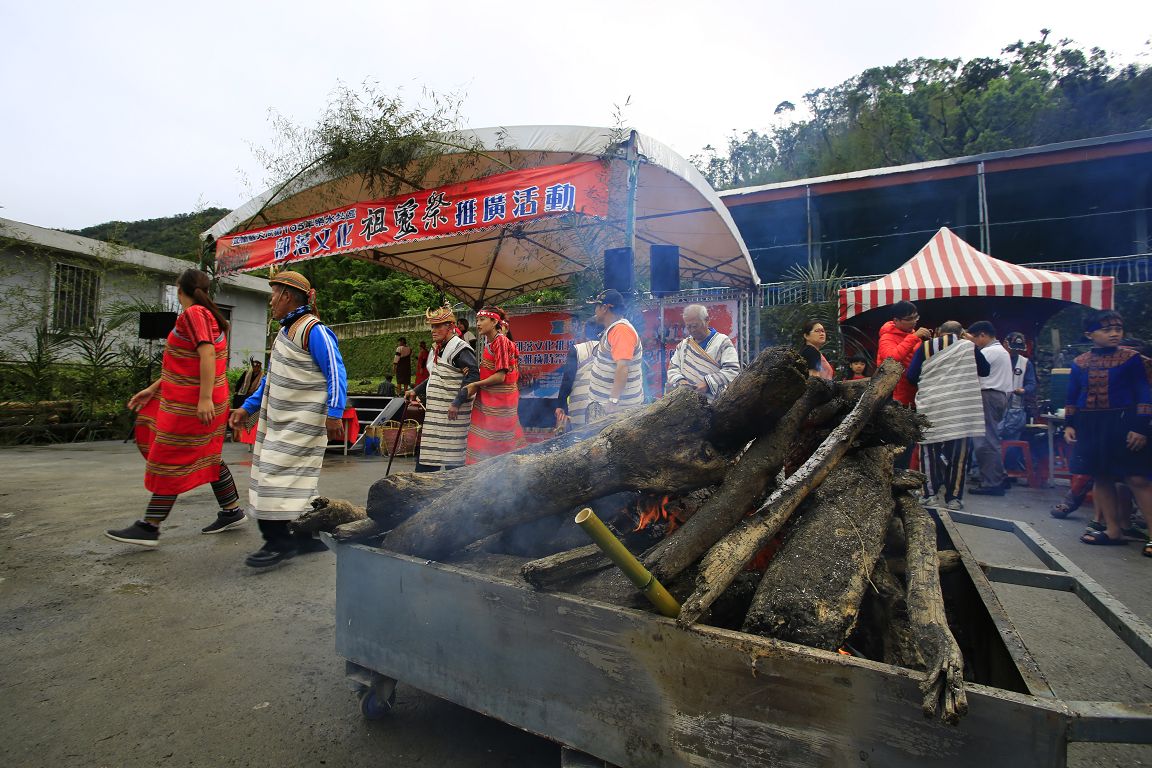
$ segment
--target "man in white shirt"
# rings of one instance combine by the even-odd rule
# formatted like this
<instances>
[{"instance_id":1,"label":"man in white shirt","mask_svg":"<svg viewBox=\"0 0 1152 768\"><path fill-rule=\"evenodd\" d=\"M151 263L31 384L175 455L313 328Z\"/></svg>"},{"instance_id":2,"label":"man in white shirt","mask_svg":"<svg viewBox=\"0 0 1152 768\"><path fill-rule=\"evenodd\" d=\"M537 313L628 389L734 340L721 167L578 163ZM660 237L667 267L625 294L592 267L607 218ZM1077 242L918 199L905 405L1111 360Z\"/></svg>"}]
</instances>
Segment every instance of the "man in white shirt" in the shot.
<instances>
[{"instance_id":1,"label":"man in white shirt","mask_svg":"<svg viewBox=\"0 0 1152 768\"><path fill-rule=\"evenodd\" d=\"M971 495L1001 496L1005 494L1005 475L998 429L1007 407L1009 393L1013 390L1013 369L1009 353L997 340L995 327L988 321L978 321L969 327L968 336L988 364L988 374L979 377L984 411L984 436L973 438L974 456L978 464L981 486L968 490Z\"/></svg>"}]
</instances>

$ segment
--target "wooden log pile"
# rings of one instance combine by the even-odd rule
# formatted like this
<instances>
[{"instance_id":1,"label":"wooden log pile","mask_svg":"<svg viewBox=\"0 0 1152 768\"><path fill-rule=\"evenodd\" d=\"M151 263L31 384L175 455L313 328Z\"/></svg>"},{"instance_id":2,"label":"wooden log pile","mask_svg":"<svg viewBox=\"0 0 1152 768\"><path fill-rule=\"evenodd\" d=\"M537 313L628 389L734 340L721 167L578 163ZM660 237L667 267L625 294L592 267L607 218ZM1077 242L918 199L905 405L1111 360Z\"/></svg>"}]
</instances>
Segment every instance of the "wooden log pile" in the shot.
<instances>
[{"instance_id":1,"label":"wooden log pile","mask_svg":"<svg viewBox=\"0 0 1152 768\"><path fill-rule=\"evenodd\" d=\"M870 657L923 671L924 713L954 723L966 712L962 654L946 620L938 570L955 559L936 550L935 523L918 503L921 476L894 469L894 457L920 436L924 420L889 400L903 369L887 360L870 381L834 384L808 377L805 363L790 349L764 351L712 404L688 388L677 389L645 408L586 427L580 432L447 473L389 476L372 485L365 518L334 528L339 539L376 539L384 549L444 561L467 547L486 546L535 558L523 566L522 577L537 589L560 590L634 607L644 607L634 589L597 549L573 533L572 515L583 506L592 506L616 531L648 570L683 603L677 622L684 627L703 622L836 652L867 655L853 649L853 638L865 634L881 638ZM659 538L631 528L646 504L649 518L662 519ZM666 509L660 516L649 513L653 503Z\"/></svg>"}]
</instances>

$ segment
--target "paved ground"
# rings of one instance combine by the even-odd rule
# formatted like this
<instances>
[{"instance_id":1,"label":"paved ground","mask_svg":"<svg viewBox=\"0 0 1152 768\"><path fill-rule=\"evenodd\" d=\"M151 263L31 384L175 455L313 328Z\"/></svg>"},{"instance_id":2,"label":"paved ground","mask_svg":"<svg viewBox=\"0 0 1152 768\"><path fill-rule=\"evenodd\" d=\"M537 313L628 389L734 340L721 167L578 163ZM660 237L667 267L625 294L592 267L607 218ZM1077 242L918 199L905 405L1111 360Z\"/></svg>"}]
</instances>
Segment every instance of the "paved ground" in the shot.
<instances>
[{"instance_id":1,"label":"paved ground","mask_svg":"<svg viewBox=\"0 0 1152 768\"><path fill-rule=\"evenodd\" d=\"M100 531L138 518L144 501L139 457L131 444L98 444L0 450L5 471L0 486L0 711L0 766L348 766L373 764L472 767L558 765L558 748L544 741L401 685L395 714L378 724L362 721L333 648L334 559L326 553L300 557L269 573L255 573L242 564L244 555L260 546L255 527L212 537L198 535L215 511L207 488L181 498L155 552L105 540ZM996 590L1061 697L1152 702L1152 674L1071 596L1016 587ZM1143 619L1152 622L1152 560L1141 558L1137 547L1092 548L1075 543L1084 519L1054 520L1046 514L1057 492L1017 489L1002 499L972 499L969 511L1028 522ZM331 456L322 477L320 493L363 502L370 483L384 473L383 461ZM982 561L1041 566L1011 535L965 527L965 538ZM1091 748L1073 746L1072 766L1152 766L1152 747L1114 746ZM244 447L227 445L225 455L241 483L247 479Z\"/></svg>"}]
</instances>

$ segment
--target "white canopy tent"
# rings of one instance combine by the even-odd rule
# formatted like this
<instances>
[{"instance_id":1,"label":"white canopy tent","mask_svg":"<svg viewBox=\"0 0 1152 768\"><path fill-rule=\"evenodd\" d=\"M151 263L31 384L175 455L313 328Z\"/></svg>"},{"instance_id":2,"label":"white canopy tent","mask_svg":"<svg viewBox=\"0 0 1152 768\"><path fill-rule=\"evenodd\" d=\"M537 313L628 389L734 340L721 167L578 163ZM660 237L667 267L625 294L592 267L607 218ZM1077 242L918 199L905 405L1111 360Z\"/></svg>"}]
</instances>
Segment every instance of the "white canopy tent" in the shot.
<instances>
[{"instance_id":1,"label":"white canopy tent","mask_svg":"<svg viewBox=\"0 0 1152 768\"><path fill-rule=\"evenodd\" d=\"M435 239L383 244L353 255L423 279L474 306L505 300L524 292L564 284L575 274L590 268L603 268L603 249L626 245L628 170L624 145L606 128L570 126L520 126L463 131L450 137L452 145L439 148L429 171L412 181L423 189L509 171L606 159L610 177L608 215L604 219L573 215L497 226ZM636 133L633 149L640 159L635 201L635 265L640 280L648 274L651 245L675 245L680 247L681 279L705 285L751 289L760 283L746 247L726 207L695 166L658 141ZM323 167L285 186L263 193L229 214L201 236L211 244L248 230L308 216L377 197L363 176L341 176Z\"/></svg>"}]
</instances>

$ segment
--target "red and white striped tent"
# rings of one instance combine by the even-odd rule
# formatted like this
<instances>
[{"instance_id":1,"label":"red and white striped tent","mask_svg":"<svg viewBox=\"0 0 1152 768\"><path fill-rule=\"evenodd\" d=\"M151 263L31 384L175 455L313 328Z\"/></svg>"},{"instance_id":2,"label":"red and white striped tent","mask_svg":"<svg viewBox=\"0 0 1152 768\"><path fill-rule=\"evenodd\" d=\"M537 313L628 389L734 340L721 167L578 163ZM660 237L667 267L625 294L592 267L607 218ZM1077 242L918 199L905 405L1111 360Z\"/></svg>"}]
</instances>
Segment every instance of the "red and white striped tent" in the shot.
<instances>
[{"instance_id":1,"label":"red and white striped tent","mask_svg":"<svg viewBox=\"0 0 1152 768\"><path fill-rule=\"evenodd\" d=\"M993 258L975 249L945 226L910 260L890 274L869 283L839 290L839 317L841 322L865 312L901 301L919 302L923 300L965 297L986 297L1050 299L1085 305L1097 309L1113 309L1114 278L1088 276L1022 267Z\"/></svg>"}]
</instances>

